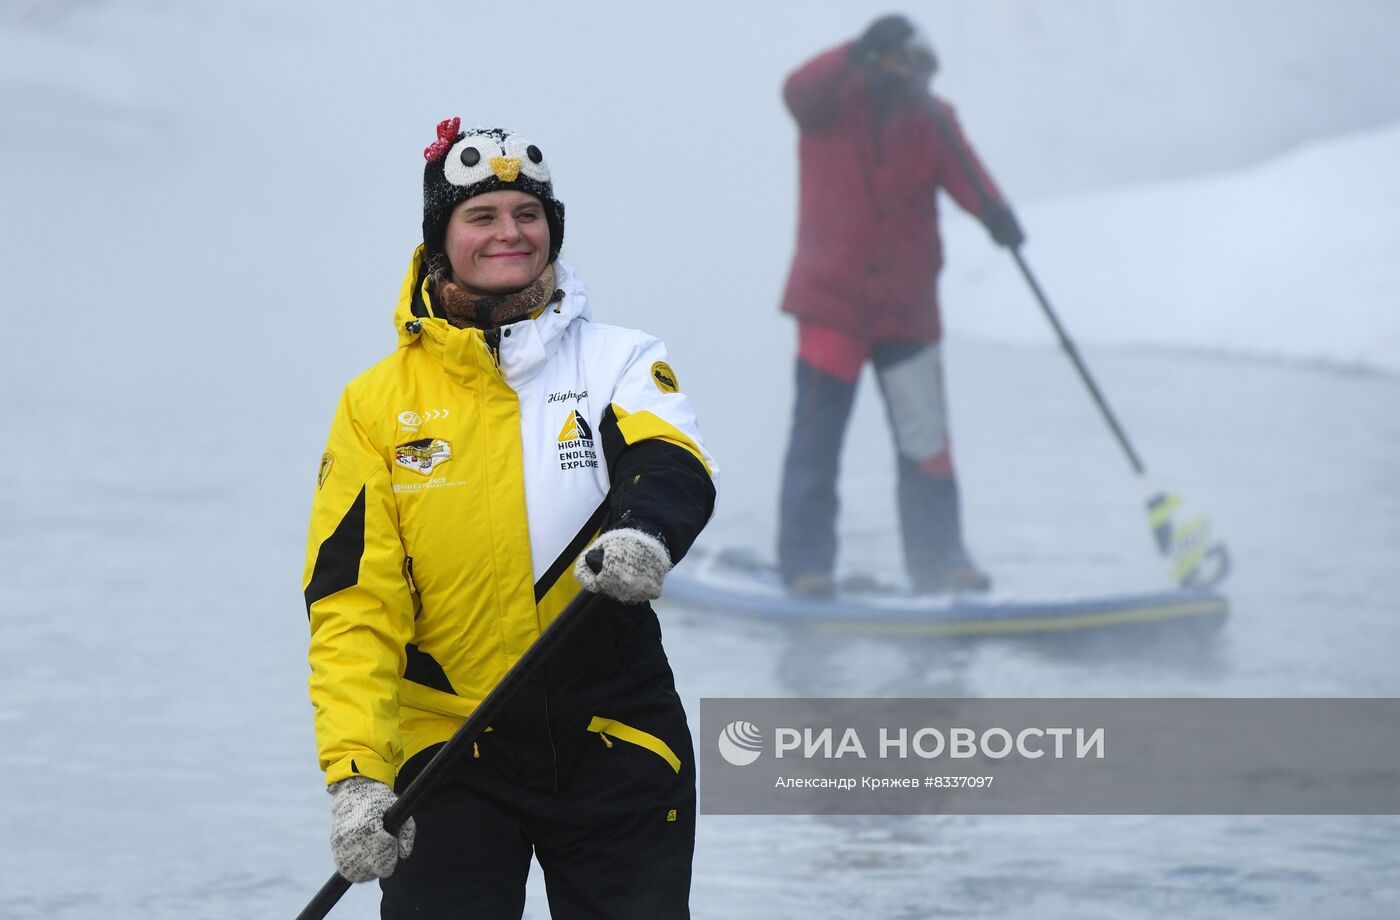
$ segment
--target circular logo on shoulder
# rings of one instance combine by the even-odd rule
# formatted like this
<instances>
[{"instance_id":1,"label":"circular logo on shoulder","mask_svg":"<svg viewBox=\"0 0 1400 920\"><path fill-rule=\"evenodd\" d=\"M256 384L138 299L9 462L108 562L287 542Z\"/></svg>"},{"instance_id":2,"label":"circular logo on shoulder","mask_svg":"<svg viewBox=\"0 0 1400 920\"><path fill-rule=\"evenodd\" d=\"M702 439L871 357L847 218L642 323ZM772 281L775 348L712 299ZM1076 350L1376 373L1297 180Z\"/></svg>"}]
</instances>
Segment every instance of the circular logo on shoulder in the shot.
<instances>
[{"instance_id":1,"label":"circular logo on shoulder","mask_svg":"<svg viewBox=\"0 0 1400 920\"><path fill-rule=\"evenodd\" d=\"M397 420L403 427L416 428L422 426L422 418L416 412L410 411L404 411L397 416Z\"/></svg>"},{"instance_id":2,"label":"circular logo on shoulder","mask_svg":"<svg viewBox=\"0 0 1400 920\"><path fill-rule=\"evenodd\" d=\"M679 389L678 380L674 372L666 362L657 361L651 367L651 376L658 389L666 393L676 393Z\"/></svg>"},{"instance_id":3,"label":"circular logo on shoulder","mask_svg":"<svg viewBox=\"0 0 1400 920\"><path fill-rule=\"evenodd\" d=\"M730 764L736 766L746 766L756 761L762 752L762 736L757 726L748 721L735 721L728 724L721 733L718 739L718 746L721 756Z\"/></svg>"}]
</instances>

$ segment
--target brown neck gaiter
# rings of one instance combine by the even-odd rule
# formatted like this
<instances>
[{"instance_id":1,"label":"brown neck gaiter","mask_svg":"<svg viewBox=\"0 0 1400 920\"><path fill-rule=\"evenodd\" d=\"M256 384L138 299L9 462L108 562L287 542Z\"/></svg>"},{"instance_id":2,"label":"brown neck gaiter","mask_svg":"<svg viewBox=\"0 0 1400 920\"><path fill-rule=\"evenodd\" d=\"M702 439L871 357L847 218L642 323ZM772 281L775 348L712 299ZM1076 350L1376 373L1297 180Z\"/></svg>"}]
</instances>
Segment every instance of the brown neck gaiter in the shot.
<instances>
[{"instance_id":1,"label":"brown neck gaiter","mask_svg":"<svg viewBox=\"0 0 1400 920\"><path fill-rule=\"evenodd\" d=\"M433 272L433 292L435 303L450 324L458 328L472 327L490 328L512 323L530 315L554 299L556 275L552 262L532 283L519 291L500 295L480 295L471 293L452 280L447 272Z\"/></svg>"}]
</instances>

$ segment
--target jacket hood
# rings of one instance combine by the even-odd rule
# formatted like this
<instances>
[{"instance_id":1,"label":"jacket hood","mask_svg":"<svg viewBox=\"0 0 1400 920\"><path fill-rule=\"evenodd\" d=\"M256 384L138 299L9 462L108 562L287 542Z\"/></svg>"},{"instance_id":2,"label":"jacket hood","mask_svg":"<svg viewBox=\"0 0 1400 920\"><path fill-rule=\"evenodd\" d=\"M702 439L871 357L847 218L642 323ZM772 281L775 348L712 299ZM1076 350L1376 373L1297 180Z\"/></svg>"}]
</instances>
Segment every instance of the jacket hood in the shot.
<instances>
[{"instance_id":1,"label":"jacket hood","mask_svg":"<svg viewBox=\"0 0 1400 920\"><path fill-rule=\"evenodd\" d=\"M560 337L575 319L591 320L591 310L586 289L572 268L562 260L555 260L556 289L563 291L563 298L547 306L534 316L501 327L503 335L499 343L499 366L508 383L515 384L532 376L557 349ZM428 272L423 257L424 246L419 245L412 254L394 313L394 322L400 348L420 343L439 360L450 373L463 369L464 349L473 354L485 343L484 330L454 327L439 314L428 291Z\"/></svg>"}]
</instances>

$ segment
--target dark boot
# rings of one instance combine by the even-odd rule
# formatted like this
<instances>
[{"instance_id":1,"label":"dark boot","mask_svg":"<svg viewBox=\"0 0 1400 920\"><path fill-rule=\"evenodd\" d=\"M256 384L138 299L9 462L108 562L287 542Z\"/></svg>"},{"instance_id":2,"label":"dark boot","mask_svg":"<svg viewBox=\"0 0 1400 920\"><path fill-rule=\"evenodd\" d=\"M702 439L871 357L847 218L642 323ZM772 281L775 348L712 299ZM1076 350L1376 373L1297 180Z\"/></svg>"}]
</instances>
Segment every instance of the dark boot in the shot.
<instances>
[{"instance_id":1,"label":"dark boot","mask_svg":"<svg viewBox=\"0 0 1400 920\"><path fill-rule=\"evenodd\" d=\"M950 561L936 580L931 579L931 586L918 589L924 592L985 592L991 589L991 579L973 563L964 551L960 558L956 558Z\"/></svg>"},{"instance_id":2,"label":"dark boot","mask_svg":"<svg viewBox=\"0 0 1400 920\"><path fill-rule=\"evenodd\" d=\"M921 472L915 462L901 457L899 468L898 499L906 566L913 589L920 593L987 591L991 585L990 578L971 561L963 544L960 517L960 503L955 478L950 475L932 475Z\"/></svg>"},{"instance_id":3,"label":"dark boot","mask_svg":"<svg viewBox=\"0 0 1400 920\"><path fill-rule=\"evenodd\" d=\"M836 585L832 574L828 572L807 572L784 578L785 585L789 593L797 597L812 599L824 599L833 597L836 593Z\"/></svg>"}]
</instances>

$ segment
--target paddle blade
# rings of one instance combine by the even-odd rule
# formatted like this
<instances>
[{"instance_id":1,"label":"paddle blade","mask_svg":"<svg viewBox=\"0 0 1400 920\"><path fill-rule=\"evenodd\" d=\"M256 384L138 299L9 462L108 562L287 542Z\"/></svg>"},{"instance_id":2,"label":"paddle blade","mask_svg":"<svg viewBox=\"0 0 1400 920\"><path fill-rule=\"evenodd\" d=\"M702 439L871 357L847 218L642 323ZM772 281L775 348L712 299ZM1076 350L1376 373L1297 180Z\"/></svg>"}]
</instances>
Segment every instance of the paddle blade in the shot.
<instances>
[{"instance_id":1,"label":"paddle blade","mask_svg":"<svg viewBox=\"0 0 1400 920\"><path fill-rule=\"evenodd\" d=\"M1220 583L1227 576L1230 567L1229 554L1223 542L1213 541L1208 524L1201 515L1184 519L1176 514L1183 502L1179 496L1166 492L1155 492L1147 499L1147 509L1150 526L1159 551L1170 560L1173 578L1183 587L1207 588Z\"/></svg>"}]
</instances>

